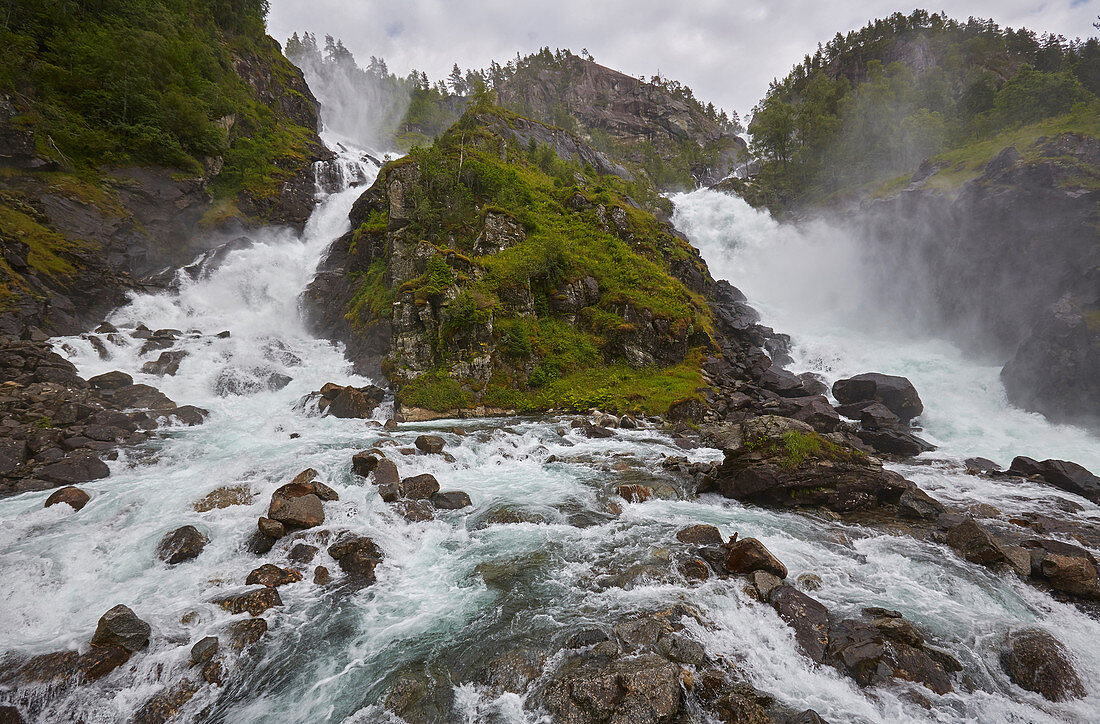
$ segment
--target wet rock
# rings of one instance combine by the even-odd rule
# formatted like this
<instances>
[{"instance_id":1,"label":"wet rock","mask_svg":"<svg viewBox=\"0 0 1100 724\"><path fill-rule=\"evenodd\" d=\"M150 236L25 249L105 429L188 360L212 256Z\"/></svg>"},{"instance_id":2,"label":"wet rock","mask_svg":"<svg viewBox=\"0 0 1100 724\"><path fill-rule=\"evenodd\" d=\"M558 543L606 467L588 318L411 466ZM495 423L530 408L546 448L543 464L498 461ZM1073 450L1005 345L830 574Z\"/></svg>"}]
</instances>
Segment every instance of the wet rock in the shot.
<instances>
[{"instance_id":1,"label":"wet rock","mask_svg":"<svg viewBox=\"0 0 1100 724\"><path fill-rule=\"evenodd\" d=\"M273 564L265 564L250 572L245 581L246 585L261 585L273 588L302 580L302 574L296 570L281 568Z\"/></svg>"},{"instance_id":2,"label":"wet rock","mask_svg":"<svg viewBox=\"0 0 1100 724\"><path fill-rule=\"evenodd\" d=\"M398 483L387 483L378 485L377 488L379 495L384 502L392 503L398 500L400 494L399 491Z\"/></svg>"},{"instance_id":3,"label":"wet rock","mask_svg":"<svg viewBox=\"0 0 1100 724\"><path fill-rule=\"evenodd\" d=\"M676 633L670 633L662 636L657 642L654 650L666 659L691 666L700 666L707 662L707 658L704 647L698 642L684 635Z\"/></svg>"},{"instance_id":4,"label":"wet rock","mask_svg":"<svg viewBox=\"0 0 1100 724\"><path fill-rule=\"evenodd\" d=\"M566 642L565 648L571 649L584 648L608 641L609 637L602 629L594 628L589 628L577 632L569 637Z\"/></svg>"},{"instance_id":5,"label":"wet rock","mask_svg":"<svg viewBox=\"0 0 1100 724\"><path fill-rule=\"evenodd\" d=\"M393 505L395 511L409 522L422 522L434 519L434 515L433 508L427 500L408 499L396 501Z\"/></svg>"},{"instance_id":6,"label":"wet rock","mask_svg":"<svg viewBox=\"0 0 1100 724\"><path fill-rule=\"evenodd\" d=\"M921 649L902 642L889 639L876 626L849 619L840 622L829 629L827 662L851 677L861 686L887 683L892 677L923 684L936 693L941 695L953 690L951 679L940 663Z\"/></svg>"},{"instance_id":7,"label":"wet rock","mask_svg":"<svg viewBox=\"0 0 1100 724\"><path fill-rule=\"evenodd\" d=\"M177 529L165 535L158 546L157 553L158 558L169 565L175 565L194 558L201 554L209 539L193 526L189 525Z\"/></svg>"},{"instance_id":8,"label":"wet rock","mask_svg":"<svg viewBox=\"0 0 1100 724\"><path fill-rule=\"evenodd\" d=\"M288 553L289 560L298 563L307 564L312 561L319 550L317 546L311 545L304 543L297 543L291 547Z\"/></svg>"},{"instance_id":9,"label":"wet rock","mask_svg":"<svg viewBox=\"0 0 1100 724\"><path fill-rule=\"evenodd\" d=\"M833 395L842 405L866 401L880 402L905 424L923 412L923 405L915 388L909 380L903 377L873 373L864 373L851 378L839 380L833 384Z\"/></svg>"},{"instance_id":10,"label":"wet rock","mask_svg":"<svg viewBox=\"0 0 1100 724\"><path fill-rule=\"evenodd\" d=\"M218 605L233 614L247 613L256 618L270 608L283 605L276 588L264 586L239 593L215 598L212 602Z\"/></svg>"},{"instance_id":11,"label":"wet rock","mask_svg":"<svg viewBox=\"0 0 1100 724\"><path fill-rule=\"evenodd\" d=\"M724 542L718 528L714 526L703 524L699 524L682 529L676 533L676 539L681 542L692 545L707 546L720 546Z\"/></svg>"},{"instance_id":12,"label":"wet rock","mask_svg":"<svg viewBox=\"0 0 1100 724\"><path fill-rule=\"evenodd\" d=\"M809 658L818 663L824 661L826 650L829 643L829 630L828 611L824 605L789 585L781 585L772 589L768 596L768 600L782 619L795 630L795 639Z\"/></svg>"},{"instance_id":13,"label":"wet rock","mask_svg":"<svg viewBox=\"0 0 1100 724\"><path fill-rule=\"evenodd\" d=\"M384 485L388 484L397 485L400 480L399 472L395 463L389 459L383 458L378 461L371 482L376 485Z\"/></svg>"},{"instance_id":14,"label":"wet rock","mask_svg":"<svg viewBox=\"0 0 1100 724\"><path fill-rule=\"evenodd\" d=\"M261 534L272 539L278 539L282 537L286 534L286 528L283 523L273 519L261 516L258 520L258 529Z\"/></svg>"},{"instance_id":15,"label":"wet rock","mask_svg":"<svg viewBox=\"0 0 1100 724\"><path fill-rule=\"evenodd\" d=\"M1100 478L1081 466L1073 462L1050 459L1039 462L1023 456L1018 456L1012 461L1007 474L1039 479L1055 487L1081 496L1100 505Z\"/></svg>"},{"instance_id":16,"label":"wet rock","mask_svg":"<svg viewBox=\"0 0 1100 724\"><path fill-rule=\"evenodd\" d=\"M860 409L858 415L858 419L863 427L869 429L894 428L901 424L900 418L884 405L878 402L871 402Z\"/></svg>"},{"instance_id":17,"label":"wet rock","mask_svg":"<svg viewBox=\"0 0 1100 724\"><path fill-rule=\"evenodd\" d=\"M540 676L547 654L537 649L526 647L507 652L493 660L487 668L486 677L487 683L497 693L508 692L520 694L526 690L530 683Z\"/></svg>"},{"instance_id":18,"label":"wet rock","mask_svg":"<svg viewBox=\"0 0 1100 724\"><path fill-rule=\"evenodd\" d=\"M606 428L593 425L587 425L581 429L585 436L591 439L600 439L609 438L614 436L614 432Z\"/></svg>"},{"instance_id":19,"label":"wet rock","mask_svg":"<svg viewBox=\"0 0 1100 724\"><path fill-rule=\"evenodd\" d=\"M144 363L141 370L144 374L148 374L162 376L166 375L173 376L178 372L181 362L190 354L185 350L172 350L163 352L155 360Z\"/></svg>"},{"instance_id":20,"label":"wet rock","mask_svg":"<svg viewBox=\"0 0 1100 724\"><path fill-rule=\"evenodd\" d=\"M726 571L736 574L748 574L758 570L763 570L784 579L787 575L787 567L773 555L759 540L750 537L739 540L727 546L724 564Z\"/></svg>"},{"instance_id":21,"label":"wet rock","mask_svg":"<svg viewBox=\"0 0 1100 724\"><path fill-rule=\"evenodd\" d=\"M363 477L369 476L377 467L379 463L379 459L376 455L369 451L363 451L355 454L352 458L352 472L356 475Z\"/></svg>"},{"instance_id":22,"label":"wet rock","mask_svg":"<svg viewBox=\"0 0 1100 724\"><path fill-rule=\"evenodd\" d=\"M288 528L311 528L322 524L325 519L321 498L314 493L314 485L307 483L291 483L281 487L273 494L267 517L278 521Z\"/></svg>"},{"instance_id":23,"label":"wet rock","mask_svg":"<svg viewBox=\"0 0 1100 724\"><path fill-rule=\"evenodd\" d=\"M111 395L111 402L122 409L161 410L169 410L177 407L173 401L155 388L145 384L134 384L129 386L115 389Z\"/></svg>"},{"instance_id":24,"label":"wet rock","mask_svg":"<svg viewBox=\"0 0 1100 724\"><path fill-rule=\"evenodd\" d=\"M710 568L706 562L700 558L690 558L681 561L678 568L682 576L690 580L705 581L709 579L710 575Z\"/></svg>"},{"instance_id":25,"label":"wet rock","mask_svg":"<svg viewBox=\"0 0 1100 724\"><path fill-rule=\"evenodd\" d=\"M815 591L820 589L823 585L822 579L818 575L811 573L803 573L797 577L797 583L800 588L807 591Z\"/></svg>"},{"instance_id":26,"label":"wet rock","mask_svg":"<svg viewBox=\"0 0 1100 724\"><path fill-rule=\"evenodd\" d=\"M420 435L415 439L414 444L417 449L426 454L439 454L443 452L445 444L444 439L437 435Z\"/></svg>"},{"instance_id":27,"label":"wet rock","mask_svg":"<svg viewBox=\"0 0 1100 724\"><path fill-rule=\"evenodd\" d=\"M543 694L543 701L557 721L567 724L578 724L590 722L647 722L656 724L671 722L681 709L682 693L678 666L659 656L650 654L630 659L621 659L605 663L581 660L568 662L553 675Z\"/></svg>"},{"instance_id":28,"label":"wet rock","mask_svg":"<svg viewBox=\"0 0 1100 724\"><path fill-rule=\"evenodd\" d=\"M331 580L331 574L327 567L323 566L317 566L314 571L313 581L315 585L327 585Z\"/></svg>"},{"instance_id":29,"label":"wet rock","mask_svg":"<svg viewBox=\"0 0 1100 724\"><path fill-rule=\"evenodd\" d=\"M25 724L25 720L20 713L17 707L10 705L0 705L0 724Z\"/></svg>"},{"instance_id":30,"label":"wet rock","mask_svg":"<svg viewBox=\"0 0 1100 724\"><path fill-rule=\"evenodd\" d=\"M623 498L628 502L635 503L639 503L644 502L652 497L653 491L650 487L637 484L629 484L627 485L621 485L616 488L616 494Z\"/></svg>"},{"instance_id":31,"label":"wet rock","mask_svg":"<svg viewBox=\"0 0 1100 724\"><path fill-rule=\"evenodd\" d=\"M832 432L840 428L842 420L839 415L824 396L816 395L782 400L776 410L777 414L807 423L816 431L825 433Z\"/></svg>"},{"instance_id":32,"label":"wet rock","mask_svg":"<svg viewBox=\"0 0 1100 724\"><path fill-rule=\"evenodd\" d=\"M235 650L241 650L258 642L267 631L268 627L266 620L256 617L231 623L226 629L231 648ZM272 589L260 589L264 590L274 590Z\"/></svg>"},{"instance_id":33,"label":"wet rock","mask_svg":"<svg viewBox=\"0 0 1100 724\"><path fill-rule=\"evenodd\" d=\"M87 503L91 497L85 492L74 486L67 486L57 490L48 497L45 502L44 507L49 507L62 503L70 505L76 511L81 510Z\"/></svg>"},{"instance_id":34,"label":"wet rock","mask_svg":"<svg viewBox=\"0 0 1100 724\"><path fill-rule=\"evenodd\" d=\"M93 646L105 647L116 646L130 652L135 652L142 649L148 644L151 632L151 628L149 624L142 620L127 606L119 604L108 611L100 618L95 632L91 640Z\"/></svg>"},{"instance_id":35,"label":"wet rock","mask_svg":"<svg viewBox=\"0 0 1100 724\"><path fill-rule=\"evenodd\" d=\"M215 656L218 650L219 644L218 638L213 636L209 636L202 639L193 646L190 653L190 665L193 666L203 664Z\"/></svg>"},{"instance_id":36,"label":"wet rock","mask_svg":"<svg viewBox=\"0 0 1100 724\"><path fill-rule=\"evenodd\" d=\"M1086 556L1069 556L1049 553L1042 557L1039 568L1042 576L1057 590L1076 596L1100 600L1100 587L1096 566Z\"/></svg>"},{"instance_id":37,"label":"wet rock","mask_svg":"<svg viewBox=\"0 0 1100 724\"><path fill-rule=\"evenodd\" d=\"M861 429L857 434L860 440L877 452L886 455L894 455L904 457L911 457L936 449L934 445L909 432L901 430L883 429Z\"/></svg>"},{"instance_id":38,"label":"wet rock","mask_svg":"<svg viewBox=\"0 0 1100 724\"><path fill-rule=\"evenodd\" d=\"M773 574L763 570L757 570L749 574L749 579L756 591L758 600L767 601L771 591L780 586L784 585L782 579Z\"/></svg>"},{"instance_id":39,"label":"wet rock","mask_svg":"<svg viewBox=\"0 0 1100 724\"><path fill-rule=\"evenodd\" d=\"M121 371L113 371L89 378L88 382L94 389L107 390L116 390L133 385L133 378L128 374Z\"/></svg>"},{"instance_id":40,"label":"wet rock","mask_svg":"<svg viewBox=\"0 0 1100 724\"><path fill-rule=\"evenodd\" d=\"M992 460L980 457L972 457L965 460L965 465L968 472L987 473L996 473L1001 472L1000 466Z\"/></svg>"},{"instance_id":41,"label":"wet rock","mask_svg":"<svg viewBox=\"0 0 1100 724\"><path fill-rule=\"evenodd\" d=\"M468 494L462 491L443 491L435 494L431 496L431 503L435 508L443 510L456 510L471 506L472 502Z\"/></svg>"},{"instance_id":42,"label":"wet rock","mask_svg":"<svg viewBox=\"0 0 1100 724\"><path fill-rule=\"evenodd\" d=\"M225 669L220 661L212 660L204 664L201 670L202 679L213 686L221 686L224 680L225 673Z\"/></svg>"},{"instance_id":43,"label":"wet rock","mask_svg":"<svg viewBox=\"0 0 1100 724\"><path fill-rule=\"evenodd\" d=\"M255 555L265 555L272 549L277 541L276 538L266 535L259 531L255 531L244 543L244 549Z\"/></svg>"},{"instance_id":44,"label":"wet rock","mask_svg":"<svg viewBox=\"0 0 1100 724\"><path fill-rule=\"evenodd\" d=\"M248 485L236 485L218 488L212 491L202 498L194 503L193 509L198 512L208 512L215 509L222 509L236 505L247 505L253 501L253 496Z\"/></svg>"},{"instance_id":45,"label":"wet rock","mask_svg":"<svg viewBox=\"0 0 1100 724\"><path fill-rule=\"evenodd\" d=\"M429 474L423 474L407 478L401 481L399 485L399 491L402 497L413 499L429 499L434 495L439 492L439 483L433 475Z\"/></svg>"},{"instance_id":46,"label":"wet rock","mask_svg":"<svg viewBox=\"0 0 1100 724\"><path fill-rule=\"evenodd\" d=\"M360 388L349 386L343 387L329 383L320 391L321 398L319 402L320 409L327 414L340 418L353 418L364 419L369 418L385 396L385 389L372 385Z\"/></svg>"},{"instance_id":47,"label":"wet rock","mask_svg":"<svg viewBox=\"0 0 1100 724\"><path fill-rule=\"evenodd\" d=\"M1036 628L1028 628L1009 633L1001 659L1001 664L1011 680L1022 688L1038 693L1052 701L1062 701L1085 697L1086 691L1071 661L1068 653L1059 641L1046 631Z\"/></svg>"},{"instance_id":48,"label":"wet rock","mask_svg":"<svg viewBox=\"0 0 1100 724\"><path fill-rule=\"evenodd\" d=\"M80 657L77 668L80 676L85 682L96 681L130 660L131 652L119 645L107 645L105 646L94 646L85 654Z\"/></svg>"},{"instance_id":49,"label":"wet rock","mask_svg":"<svg viewBox=\"0 0 1100 724\"><path fill-rule=\"evenodd\" d=\"M970 562L985 566L989 566L1000 563L1011 563L1009 558L1001 546L986 529L972 519L968 519L950 528L947 535L947 544L966 560Z\"/></svg>"},{"instance_id":50,"label":"wet rock","mask_svg":"<svg viewBox=\"0 0 1100 724\"><path fill-rule=\"evenodd\" d=\"M190 427L202 424L209 415L209 411L192 405L185 405L163 410L163 415L169 419L172 423Z\"/></svg>"},{"instance_id":51,"label":"wet rock","mask_svg":"<svg viewBox=\"0 0 1100 724\"><path fill-rule=\"evenodd\" d=\"M74 485L108 477L110 473L109 467L94 454L76 450L58 461L47 465L36 472L39 477L54 484L65 485Z\"/></svg>"},{"instance_id":52,"label":"wet rock","mask_svg":"<svg viewBox=\"0 0 1100 724\"><path fill-rule=\"evenodd\" d=\"M383 559L382 552L369 537L344 534L327 551L330 556L337 561L341 569L347 574L359 577L374 582L374 569Z\"/></svg>"}]
</instances>

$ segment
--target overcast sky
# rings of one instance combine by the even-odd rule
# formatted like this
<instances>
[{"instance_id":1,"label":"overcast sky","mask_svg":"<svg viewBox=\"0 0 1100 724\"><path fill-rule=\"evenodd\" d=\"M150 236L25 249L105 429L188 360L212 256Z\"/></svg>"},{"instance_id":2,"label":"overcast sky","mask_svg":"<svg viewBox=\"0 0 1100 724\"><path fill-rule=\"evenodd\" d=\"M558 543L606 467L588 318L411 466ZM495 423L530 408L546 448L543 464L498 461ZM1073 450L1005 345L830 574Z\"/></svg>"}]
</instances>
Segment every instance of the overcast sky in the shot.
<instances>
[{"instance_id":1,"label":"overcast sky","mask_svg":"<svg viewBox=\"0 0 1100 724\"><path fill-rule=\"evenodd\" d=\"M589 50L598 62L632 75L661 74L690 85L700 99L746 115L766 90L772 78L785 75L794 63L836 34L864 26L868 20L917 7L878 0L774 0L752 3L729 0L540 0L271 0L268 32L282 43L293 31L312 30L320 39L328 33L342 40L363 66L370 55L384 56L391 70L403 75L413 68L426 71L434 80L447 74L455 61L464 68L486 66L493 59L503 62L518 52L525 54L544 46ZM1069 38L1096 35L1092 23L1100 12L1100 0L942 0L928 10L943 10L960 20L972 16L995 19L1000 25L1059 33Z\"/></svg>"}]
</instances>

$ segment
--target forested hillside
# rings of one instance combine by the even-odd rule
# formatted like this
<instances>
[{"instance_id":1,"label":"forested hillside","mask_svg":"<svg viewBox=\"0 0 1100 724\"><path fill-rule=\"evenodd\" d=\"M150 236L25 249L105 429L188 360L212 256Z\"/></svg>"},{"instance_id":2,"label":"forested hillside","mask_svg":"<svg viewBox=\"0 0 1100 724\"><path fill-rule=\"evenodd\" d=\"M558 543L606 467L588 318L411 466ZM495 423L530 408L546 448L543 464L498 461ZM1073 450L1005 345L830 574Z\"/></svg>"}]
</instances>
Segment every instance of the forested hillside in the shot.
<instances>
[{"instance_id":1,"label":"forested hillside","mask_svg":"<svg viewBox=\"0 0 1100 724\"><path fill-rule=\"evenodd\" d=\"M834 193L912 173L922 159L953 149L964 148L1041 121L1047 124L1023 135L1032 139L1071 129L1097 134L1100 114L1100 43L1095 39L1067 41L1064 37L999 27L992 21L971 18L966 23L918 10L908 16L898 13L831 40L773 84L755 110L749 129L761 166L756 184L744 192L753 200L776 208L822 199Z\"/></svg>"}]
</instances>

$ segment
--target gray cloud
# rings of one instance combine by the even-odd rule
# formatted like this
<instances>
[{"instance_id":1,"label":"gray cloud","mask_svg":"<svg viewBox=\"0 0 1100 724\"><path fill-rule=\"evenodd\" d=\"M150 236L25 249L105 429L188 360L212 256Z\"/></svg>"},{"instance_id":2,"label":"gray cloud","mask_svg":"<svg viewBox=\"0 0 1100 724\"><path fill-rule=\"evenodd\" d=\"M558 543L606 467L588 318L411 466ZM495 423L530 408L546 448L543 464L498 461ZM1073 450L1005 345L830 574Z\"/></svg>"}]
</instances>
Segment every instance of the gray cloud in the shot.
<instances>
[{"instance_id":1,"label":"gray cloud","mask_svg":"<svg viewBox=\"0 0 1100 724\"><path fill-rule=\"evenodd\" d=\"M861 27L869 20L903 9L883 0L783 0L749 3L721 0L688 0L676 3L647 0L559 0L553 2L522 0L405 0L272 0L268 31L282 43L293 31L307 30L339 37L360 60L375 54L386 58L391 70L403 74L415 67L436 79L448 74L454 61L464 68L483 66L544 47L587 48L599 62L629 74L650 76L658 72L692 86L697 96L745 115L763 94L772 78L784 76L795 62L837 33ZM992 18L1003 26L1025 26L1040 33L1050 31L1071 38L1096 34L1091 24L1100 12L1100 0L972 0L968 2L953 0L928 7L961 19L971 16Z\"/></svg>"}]
</instances>

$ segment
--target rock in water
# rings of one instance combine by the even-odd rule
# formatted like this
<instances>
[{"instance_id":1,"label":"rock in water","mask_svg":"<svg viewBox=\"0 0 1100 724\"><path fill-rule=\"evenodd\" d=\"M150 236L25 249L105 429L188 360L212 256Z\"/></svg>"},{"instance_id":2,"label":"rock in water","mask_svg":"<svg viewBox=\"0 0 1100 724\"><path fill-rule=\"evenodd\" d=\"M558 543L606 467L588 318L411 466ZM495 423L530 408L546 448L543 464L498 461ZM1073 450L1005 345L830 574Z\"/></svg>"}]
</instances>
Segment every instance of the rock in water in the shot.
<instances>
[{"instance_id":1,"label":"rock in water","mask_svg":"<svg viewBox=\"0 0 1100 724\"><path fill-rule=\"evenodd\" d=\"M188 525L175 530L165 535L159 544L157 554L160 559L169 565L174 565L195 558L201 553L209 539L193 526Z\"/></svg>"},{"instance_id":2,"label":"rock in water","mask_svg":"<svg viewBox=\"0 0 1100 724\"><path fill-rule=\"evenodd\" d=\"M108 611L100 618L97 628L91 640L91 645L100 647L117 646L131 652L135 652L143 648L148 644L151 632L151 628L149 624L137 617L131 609L123 604L119 604Z\"/></svg>"},{"instance_id":3,"label":"rock in water","mask_svg":"<svg viewBox=\"0 0 1100 724\"><path fill-rule=\"evenodd\" d=\"M676 533L676 539L681 542L693 545L710 546L722 546L723 540L718 528L710 525L701 524L692 526L682 529Z\"/></svg>"},{"instance_id":4,"label":"rock in water","mask_svg":"<svg viewBox=\"0 0 1100 724\"><path fill-rule=\"evenodd\" d=\"M423 474L407 478L400 483L399 487L399 491L402 496L413 499L429 499L434 495L439 492L440 487L438 482L435 477L429 474Z\"/></svg>"},{"instance_id":5,"label":"rock in water","mask_svg":"<svg viewBox=\"0 0 1100 724\"><path fill-rule=\"evenodd\" d=\"M69 504L76 511L81 510L87 503L91 497L85 492L73 486L67 486L56 491L49 496L45 502L44 507L48 507L63 503Z\"/></svg>"},{"instance_id":6,"label":"rock in water","mask_svg":"<svg viewBox=\"0 0 1100 724\"><path fill-rule=\"evenodd\" d=\"M431 502L434 507L441 510L456 510L471 506L472 502L468 494L462 491L443 491L435 494L431 496Z\"/></svg>"},{"instance_id":7,"label":"rock in water","mask_svg":"<svg viewBox=\"0 0 1100 724\"><path fill-rule=\"evenodd\" d=\"M780 585L771 589L768 595L768 599L784 621L795 630L795 638L805 653L817 663L824 661L827 646L829 642L828 630L829 624L828 611L824 605L789 585Z\"/></svg>"},{"instance_id":8,"label":"rock in water","mask_svg":"<svg viewBox=\"0 0 1100 724\"><path fill-rule=\"evenodd\" d=\"M1017 475L1025 477L1037 477L1047 483L1058 488L1081 496L1100 505L1100 478L1078 464L1068 461L1049 459L1039 462L1025 456L1017 456L1012 462L1007 472L1011 475Z\"/></svg>"},{"instance_id":9,"label":"rock in water","mask_svg":"<svg viewBox=\"0 0 1100 724\"><path fill-rule=\"evenodd\" d=\"M1007 638L1004 651L1001 656L1001 664L1013 682L1025 689L1039 693L1050 701L1060 701L1084 697L1086 692L1062 644L1050 634L1042 629L1029 628L1010 633Z\"/></svg>"},{"instance_id":10,"label":"rock in water","mask_svg":"<svg viewBox=\"0 0 1100 724\"><path fill-rule=\"evenodd\" d=\"M907 378L877 373L864 373L848 379L839 380L833 384L833 394L840 403L845 405L864 401L875 401L881 403L905 424L923 412L923 404L915 388Z\"/></svg>"},{"instance_id":11,"label":"rock in water","mask_svg":"<svg viewBox=\"0 0 1100 724\"><path fill-rule=\"evenodd\" d=\"M758 570L762 570L782 578L786 578L788 572L786 566L773 555L759 540L750 537L739 540L727 547L725 562L725 569L731 573L740 574L748 574Z\"/></svg>"},{"instance_id":12,"label":"rock in water","mask_svg":"<svg viewBox=\"0 0 1100 724\"><path fill-rule=\"evenodd\" d=\"M443 452L445 446L445 442L443 438L437 435L421 435L416 438L414 443L417 449L427 454L438 454Z\"/></svg>"}]
</instances>

